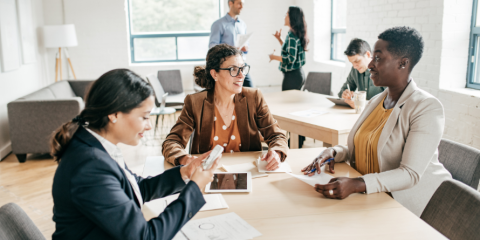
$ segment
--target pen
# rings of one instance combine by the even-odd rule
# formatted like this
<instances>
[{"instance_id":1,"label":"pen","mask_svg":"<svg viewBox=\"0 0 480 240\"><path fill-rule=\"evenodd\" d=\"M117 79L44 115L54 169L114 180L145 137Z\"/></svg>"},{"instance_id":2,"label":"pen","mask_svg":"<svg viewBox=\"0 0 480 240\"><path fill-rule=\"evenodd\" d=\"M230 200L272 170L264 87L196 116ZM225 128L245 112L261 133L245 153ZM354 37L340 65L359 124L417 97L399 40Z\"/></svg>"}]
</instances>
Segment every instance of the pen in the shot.
<instances>
[{"instance_id":1,"label":"pen","mask_svg":"<svg viewBox=\"0 0 480 240\"><path fill-rule=\"evenodd\" d=\"M334 158L330 158L328 159L321 164L320 167L321 167L327 163L332 161L333 159L334 161ZM315 172L316 170L316 168L312 168L314 169L310 170L309 174Z\"/></svg>"},{"instance_id":2,"label":"pen","mask_svg":"<svg viewBox=\"0 0 480 240\"><path fill-rule=\"evenodd\" d=\"M351 91L348 83L347 82L347 87L349 91Z\"/></svg>"}]
</instances>

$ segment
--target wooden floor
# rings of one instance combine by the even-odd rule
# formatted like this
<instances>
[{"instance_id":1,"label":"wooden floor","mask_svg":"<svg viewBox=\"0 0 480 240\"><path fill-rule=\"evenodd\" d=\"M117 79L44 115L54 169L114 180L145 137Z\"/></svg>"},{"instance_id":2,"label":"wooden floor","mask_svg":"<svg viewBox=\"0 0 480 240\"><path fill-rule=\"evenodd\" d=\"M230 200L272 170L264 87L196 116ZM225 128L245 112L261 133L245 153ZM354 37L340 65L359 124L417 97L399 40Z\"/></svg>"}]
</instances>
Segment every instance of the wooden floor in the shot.
<instances>
[{"instance_id":1,"label":"wooden floor","mask_svg":"<svg viewBox=\"0 0 480 240\"><path fill-rule=\"evenodd\" d=\"M49 155L29 155L27 160L24 164L18 162L15 155L11 154L0 162L0 207L9 202L13 202L19 205L33 221L47 239L51 239L55 226L52 217L53 202L51 193L51 189L53 178L57 165ZM153 132L150 132L151 135L146 135L146 141L135 147L124 145L120 145L126 164L134 173L141 174L143 171L143 166L147 156L161 156L161 139L153 139ZM311 138L306 140L304 147L318 147L322 146L322 142L318 141L314 142ZM169 130L170 125L166 124L165 129ZM161 136L165 134L165 130L161 132Z\"/></svg>"}]
</instances>

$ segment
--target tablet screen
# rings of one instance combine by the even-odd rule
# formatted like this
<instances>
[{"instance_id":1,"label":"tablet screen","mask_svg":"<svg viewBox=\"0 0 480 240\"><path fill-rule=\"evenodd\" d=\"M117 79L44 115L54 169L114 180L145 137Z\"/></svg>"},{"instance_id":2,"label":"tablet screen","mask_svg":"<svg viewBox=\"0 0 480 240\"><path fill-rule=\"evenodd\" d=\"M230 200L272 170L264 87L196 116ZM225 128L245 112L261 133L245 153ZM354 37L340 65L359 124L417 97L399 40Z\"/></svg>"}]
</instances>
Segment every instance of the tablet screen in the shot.
<instances>
[{"instance_id":1,"label":"tablet screen","mask_svg":"<svg viewBox=\"0 0 480 240\"><path fill-rule=\"evenodd\" d=\"M247 173L216 173L215 172L213 181L210 186L211 191L212 190L237 190L235 189L242 190L246 190L247 188Z\"/></svg>"}]
</instances>

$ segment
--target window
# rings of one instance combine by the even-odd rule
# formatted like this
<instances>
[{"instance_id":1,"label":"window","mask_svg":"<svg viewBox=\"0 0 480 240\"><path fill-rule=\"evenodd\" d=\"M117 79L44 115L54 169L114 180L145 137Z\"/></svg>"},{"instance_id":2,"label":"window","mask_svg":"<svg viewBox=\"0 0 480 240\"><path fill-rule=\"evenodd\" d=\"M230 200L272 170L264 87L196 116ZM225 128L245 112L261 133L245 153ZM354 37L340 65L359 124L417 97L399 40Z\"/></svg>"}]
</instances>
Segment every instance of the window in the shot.
<instances>
[{"instance_id":1,"label":"window","mask_svg":"<svg viewBox=\"0 0 480 240\"><path fill-rule=\"evenodd\" d=\"M220 0L128 0L128 10L129 28L131 59L132 63L157 62L200 61L204 61L208 50L208 44L211 26L214 21L220 18Z\"/></svg>"},{"instance_id":2,"label":"window","mask_svg":"<svg viewBox=\"0 0 480 240\"><path fill-rule=\"evenodd\" d=\"M345 57L344 52L346 48L346 28L347 0L332 0L331 3L331 60L341 61L345 61Z\"/></svg>"},{"instance_id":3,"label":"window","mask_svg":"<svg viewBox=\"0 0 480 240\"><path fill-rule=\"evenodd\" d=\"M480 36L480 15L479 17L480 12L479 7L478 0L474 0L473 3L472 17L470 38L469 57L468 63L467 82L467 87L471 88L480 89Z\"/></svg>"}]
</instances>

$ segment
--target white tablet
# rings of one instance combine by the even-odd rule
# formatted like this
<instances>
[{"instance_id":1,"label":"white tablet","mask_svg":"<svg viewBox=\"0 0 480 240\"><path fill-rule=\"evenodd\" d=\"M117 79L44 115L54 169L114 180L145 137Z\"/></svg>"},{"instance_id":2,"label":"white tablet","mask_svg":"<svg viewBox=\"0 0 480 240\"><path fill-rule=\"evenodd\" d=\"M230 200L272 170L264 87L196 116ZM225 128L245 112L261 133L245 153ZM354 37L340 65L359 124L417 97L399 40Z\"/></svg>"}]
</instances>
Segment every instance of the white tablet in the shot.
<instances>
[{"instance_id":1,"label":"white tablet","mask_svg":"<svg viewBox=\"0 0 480 240\"><path fill-rule=\"evenodd\" d=\"M251 172L239 172L237 173L214 173L214 178L212 182L206 185L205 192L209 193L232 192L252 192L252 179Z\"/></svg>"}]
</instances>

